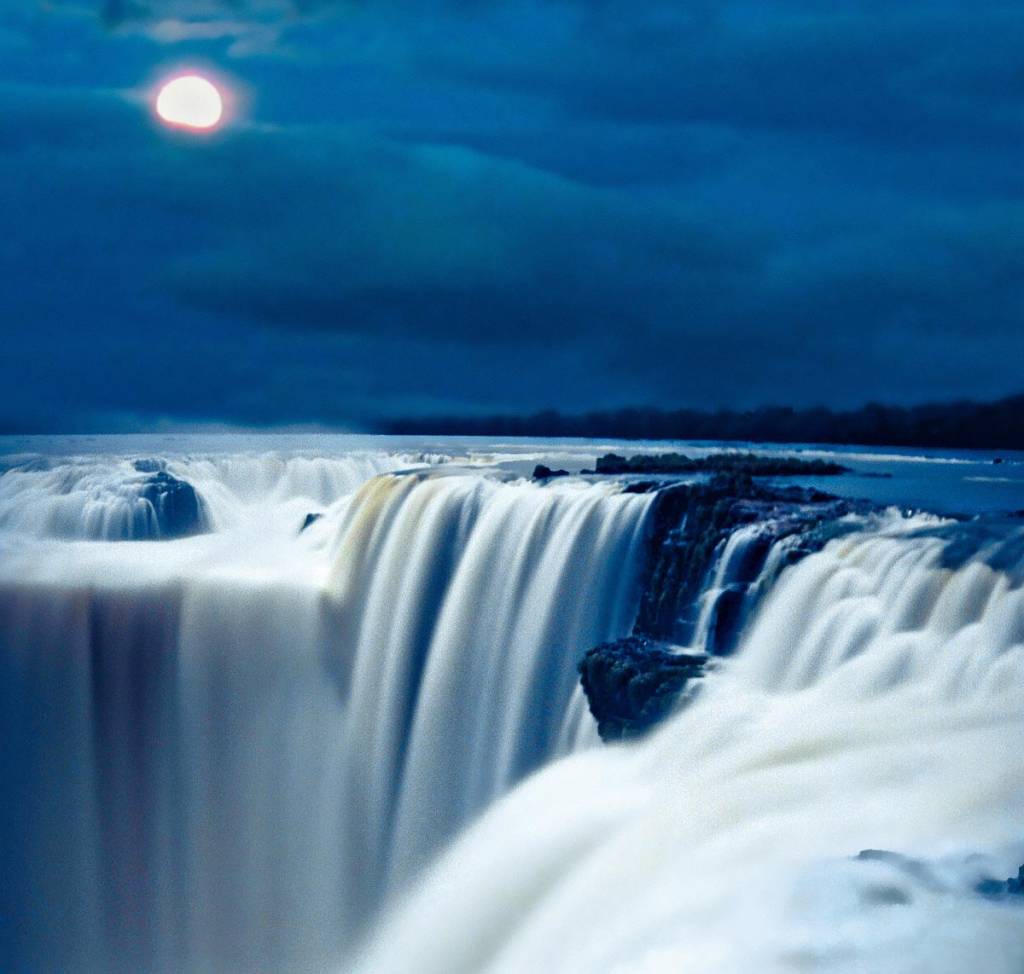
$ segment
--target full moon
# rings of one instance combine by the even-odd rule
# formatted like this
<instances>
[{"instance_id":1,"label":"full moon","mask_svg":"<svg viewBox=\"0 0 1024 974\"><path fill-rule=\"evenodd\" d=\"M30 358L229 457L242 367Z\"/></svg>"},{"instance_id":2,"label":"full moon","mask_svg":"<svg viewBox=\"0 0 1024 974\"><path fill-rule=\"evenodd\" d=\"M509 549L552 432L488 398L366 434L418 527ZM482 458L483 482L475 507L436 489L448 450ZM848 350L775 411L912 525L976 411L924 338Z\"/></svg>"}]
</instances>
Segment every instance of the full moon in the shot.
<instances>
[{"instance_id":1,"label":"full moon","mask_svg":"<svg viewBox=\"0 0 1024 974\"><path fill-rule=\"evenodd\" d=\"M162 86L157 97L155 106L158 116L168 125L197 130L208 130L214 128L221 120L223 113L223 101L220 93L213 83L199 75L184 75L173 79Z\"/></svg>"}]
</instances>

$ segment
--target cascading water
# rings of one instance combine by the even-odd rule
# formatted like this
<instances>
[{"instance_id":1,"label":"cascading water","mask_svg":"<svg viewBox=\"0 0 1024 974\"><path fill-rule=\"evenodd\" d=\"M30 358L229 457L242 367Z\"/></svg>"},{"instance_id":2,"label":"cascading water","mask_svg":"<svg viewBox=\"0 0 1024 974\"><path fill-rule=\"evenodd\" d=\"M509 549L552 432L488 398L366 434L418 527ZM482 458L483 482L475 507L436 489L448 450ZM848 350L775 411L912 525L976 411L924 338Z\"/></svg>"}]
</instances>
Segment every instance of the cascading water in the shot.
<instances>
[{"instance_id":1,"label":"cascading water","mask_svg":"<svg viewBox=\"0 0 1024 974\"><path fill-rule=\"evenodd\" d=\"M1024 965L1024 906L980 894L996 878L1013 876L1024 857L1024 644L1023 529L1007 525L998 542L957 551L959 534L975 528L895 517L834 541L786 572L760 609L735 656L711 671L695 700L651 737L637 744L610 747L570 757L530 779L491 810L448 852L369 943L358 970L378 974L408 970L409 957L421 972L714 972L960 972L973 969L1017 974Z\"/></svg>"},{"instance_id":2,"label":"cascading water","mask_svg":"<svg viewBox=\"0 0 1024 974\"><path fill-rule=\"evenodd\" d=\"M543 488L524 482L503 485L476 477L422 479L381 478L366 485L345 514L332 547L336 566L331 584L348 628L343 646L356 646L355 653L337 663L350 705L348 738L359 743L347 789L361 809L351 820L352 857L369 876L404 880L447 838L493 798L566 746L567 723L573 744L579 740L572 723L581 719L575 666L580 653L605 637L627 631L635 614L635 570L647 497L571 485Z\"/></svg>"},{"instance_id":3,"label":"cascading water","mask_svg":"<svg viewBox=\"0 0 1024 974\"><path fill-rule=\"evenodd\" d=\"M635 494L601 479L522 480L532 463L501 443L457 467L433 450L249 453L151 452L8 458L0 468L0 781L0 968L17 972L275 971L480 972L900 972L1019 971L1024 961L1024 911L1004 889L1024 858L1019 810L1024 794L1024 530L1018 521L989 518L967 523L878 513L812 492L714 480ZM610 701L636 707L652 687L682 708L644 740L600 747L594 717L602 678ZM651 668L679 670L686 694Z\"/></svg>"},{"instance_id":4,"label":"cascading water","mask_svg":"<svg viewBox=\"0 0 1024 974\"><path fill-rule=\"evenodd\" d=\"M0 531L8 535L101 540L144 540L234 528L255 516L264 522L268 515L294 516L310 506L324 508L350 493L375 474L423 465L433 457L363 452L334 457L269 454L222 454L173 457L169 460L140 457L131 459L101 455L68 458L33 455L10 458L0 469ZM188 499L195 510L167 511L167 497Z\"/></svg>"},{"instance_id":5,"label":"cascading water","mask_svg":"<svg viewBox=\"0 0 1024 974\"><path fill-rule=\"evenodd\" d=\"M232 515L193 466L191 473L216 531L172 542L117 544L32 539L21 520L5 541L0 580L0 731L4 745L3 912L0 953L11 971L323 970L333 965L384 894L412 876L457 829L539 764L595 740L575 679L576 658L590 645L628 632L636 610L636 569L650 498L603 485L508 483L478 475L377 477L351 496L260 497L255 488ZM302 510L333 500L321 518L300 532ZM183 478L183 464L168 461L165 470Z\"/></svg>"}]
</instances>

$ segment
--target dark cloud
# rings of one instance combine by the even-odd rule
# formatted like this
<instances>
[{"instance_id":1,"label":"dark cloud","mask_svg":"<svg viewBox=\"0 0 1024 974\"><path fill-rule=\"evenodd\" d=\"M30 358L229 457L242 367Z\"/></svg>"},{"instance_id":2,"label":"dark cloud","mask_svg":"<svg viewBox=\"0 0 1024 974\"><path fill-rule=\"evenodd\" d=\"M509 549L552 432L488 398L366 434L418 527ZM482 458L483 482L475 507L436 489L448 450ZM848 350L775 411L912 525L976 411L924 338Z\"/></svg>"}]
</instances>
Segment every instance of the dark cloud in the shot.
<instances>
[{"instance_id":1,"label":"dark cloud","mask_svg":"<svg viewBox=\"0 0 1024 974\"><path fill-rule=\"evenodd\" d=\"M739 280L759 258L756 233L723 226L677 206L645 204L461 149L417 147L321 135L316 153L295 154L281 135L253 137L261 148L242 150L264 161L249 191L275 201L273 217L263 224L254 206L252 230L176 267L169 283L189 303L220 310L237 310L291 328L319 328L349 332L411 334L472 343L563 342L617 327L646 330L656 327L666 301L713 300L706 282Z\"/></svg>"},{"instance_id":2,"label":"dark cloud","mask_svg":"<svg viewBox=\"0 0 1024 974\"><path fill-rule=\"evenodd\" d=\"M962 7L943 3L903 5L833 5L796 3L717 4L715 15L697 16L685 5L643 4L596 16L587 11L506 45L494 37L483 47L461 45L456 37L446 46L423 46L422 59L428 69L468 82L532 94L558 102L568 114L631 122L725 124L733 127L868 138L891 145L909 142L921 145L977 138L1007 142L1019 139L1024 121L1024 63L1019 42L1024 34L1024 10L1019 7L981 3L966 17Z\"/></svg>"},{"instance_id":3,"label":"dark cloud","mask_svg":"<svg viewBox=\"0 0 1024 974\"><path fill-rule=\"evenodd\" d=\"M305 17L335 17L344 30L355 30L361 41L374 38L369 57L461 83L527 93L554 102L573 115L654 124L684 122L855 135L892 143L908 141L920 144L976 138L1019 140L1024 122L1024 54L1024 11L1019 4L941 0L893 5L863 1L839 5L813 0L725 0L717 3L607 0L458 0L432 4L408 0L106 0L106 19L122 24L131 20L301 25ZM323 39L306 33L301 39L314 55Z\"/></svg>"},{"instance_id":4,"label":"dark cloud","mask_svg":"<svg viewBox=\"0 0 1024 974\"><path fill-rule=\"evenodd\" d=\"M37 427L150 415L252 422L330 422L379 412L614 407L628 403L733 405L992 396L1017 391L1024 352L1024 177L1019 164L1024 15L1013 5L944 3L834 5L803 0L702 4L513 0L428 6L409 1L296 5L272 0L107 5L108 31L95 22L98 5L64 4L66 16L11 14L0 96L0 270L9 284L0 295L9 353L0 365L10 415ZM252 104L221 136L197 141L158 130L141 98L151 80L180 62L221 65L239 54L236 83L252 92Z\"/></svg>"}]
</instances>

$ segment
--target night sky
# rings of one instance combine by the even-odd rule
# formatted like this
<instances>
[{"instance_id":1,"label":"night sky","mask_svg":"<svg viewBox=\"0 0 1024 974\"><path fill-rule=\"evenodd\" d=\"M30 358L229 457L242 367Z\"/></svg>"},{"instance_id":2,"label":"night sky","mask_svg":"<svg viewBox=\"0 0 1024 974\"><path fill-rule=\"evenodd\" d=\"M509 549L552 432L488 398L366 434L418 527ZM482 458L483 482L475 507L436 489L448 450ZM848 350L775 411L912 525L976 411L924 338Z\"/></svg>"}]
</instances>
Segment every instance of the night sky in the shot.
<instances>
[{"instance_id":1,"label":"night sky","mask_svg":"<svg viewBox=\"0 0 1024 974\"><path fill-rule=\"evenodd\" d=\"M0 1L0 431L115 431L196 426L354 426L376 416L657 406L853 405L1003 396L1024 390L1024 4L977 0L889 2L582 0L284 2L279 0ZM148 100L155 84L181 68L199 69L235 95L234 117L215 135L182 134L157 125Z\"/></svg>"}]
</instances>

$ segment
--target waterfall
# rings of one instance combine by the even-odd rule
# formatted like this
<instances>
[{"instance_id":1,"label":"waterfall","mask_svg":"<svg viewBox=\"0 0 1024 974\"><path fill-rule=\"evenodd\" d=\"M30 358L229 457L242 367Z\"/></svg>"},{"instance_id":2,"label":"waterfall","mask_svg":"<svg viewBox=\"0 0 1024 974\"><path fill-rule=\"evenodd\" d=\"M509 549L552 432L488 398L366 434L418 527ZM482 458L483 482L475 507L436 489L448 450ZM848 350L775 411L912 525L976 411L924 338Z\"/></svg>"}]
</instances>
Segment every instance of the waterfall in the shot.
<instances>
[{"instance_id":1,"label":"waterfall","mask_svg":"<svg viewBox=\"0 0 1024 974\"><path fill-rule=\"evenodd\" d=\"M14 971L160 972L246 971L483 972L822 972L1019 971L1024 962L1024 910L998 895L1024 859L1019 815L1024 789L1024 527L990 517L966 522L879 512L794 491L695 483L647 495L570 477L537 484L501 470L460 468L434 455L361 451L324 458L308 453L43 456L9 458L0 475L0 731L5 799L0 805L0 965ZM618 679L634 663L624 697L653 685L644 652L693 676L697 686L647 738L601 746L576 667L604 649L593 679Z\"/></svg>"},{"instance_id":2,"label":"waterfall","mask_svg":"<svg viewBox=\"0 0 1024 974\"><path fill-rule=\"evenodd\" d=\"M483 806L564 747L565 724L574 706L579 713L576 665L580 653L603 639L627 632L635 614L635 570L647 497L573 485L498 484L478 477L384 478L368 483L346 511L335 546L336 570L331 584L349 634L345 643L356 648L343 679L350 705L348 737L360 748L348 789L362 808L354 820L353 852L370 875L403 880Z\"/></svg>"},{"instance_id":3,"label":"waterfall","mask_svg":"<svg viewBox=\"0 0 1024 974\"><path fill-rule=\"evenodd\" d=\"M114 541L156 539L167 535L160 505L172 488L197 496L196 524L170 535L230 529L255 519L265 522L268 517L300 517L308 510L326 507L349 494L374 474L419 466L433 458L412 455L366 452L333 457L265 453L243 454L174 455L170 458L105 456L50 457L35 455L16 457L0 468L0 532L9 535Z\"/></svg>"},{"instance_id":4,"label":"waterfall","mask_svg":"<svg viewBox=\"0 0 1024 974\"><path fill-rule=\"evenodd\" d=\"M0 954L11 971L321 971L332 967L387 893L400 888L460 828L542 763L595 742L576 680L576 660L590 645L628 632L637 608L636 581L650 499L603 484L506 482L479 475L383 475L340 497L346 483L314 477L284 486L287 471L245 491L251 470L230 476L204 462L168 460L161 468L177 479L190 475L211 518L207 533L177 541L48 541L46 525L19 517L9 525L0 572L0 733L4 741L0 866L4 873ZM301 513L322 504L324 516L300 533ZM108 482L140 472L133 463L102 474ZM33 507L19 492L3 511ZM404 461L385 458L368 462L365 472Z\"/></svg>"},{"instance_id":5,"label":"waterfall","mask_svg":"<svg viewBox=\"0 0 1024 974\"><path fill-rule=\"evenodd\" d=\"M408 970L409 957L422 972L675 972L958 972L975 968L1010 974L1024 967L1024 908L979 894L992 880L1015 875L1024 857L1020 812L1024 798L1024 597L1021 527L1000 527L1000 541L978 540L979 527L894 516L874 518L783 572L748 627L736 654L715 666L694 701L643 741L575 754L535 775L494 806L452 846L374 934L357 969L378 974Z\"/></svg>"},{"instance_id":6,"label":"waterfall","mask_svg":"<svg viewBox=\"0 0 1024 974\"><path fill-rule=\"evenodd\" d=\"M690 648L700 652L721 655L730 652L750 615L756 608L761 598L768 592L787 563L791 553L801 537L796 534L776 539L760 522L735 529L721 545L698 600L698 615ZM731 611L733 618L727 621L726 613Z\"/></svg>"}]
</instances>

